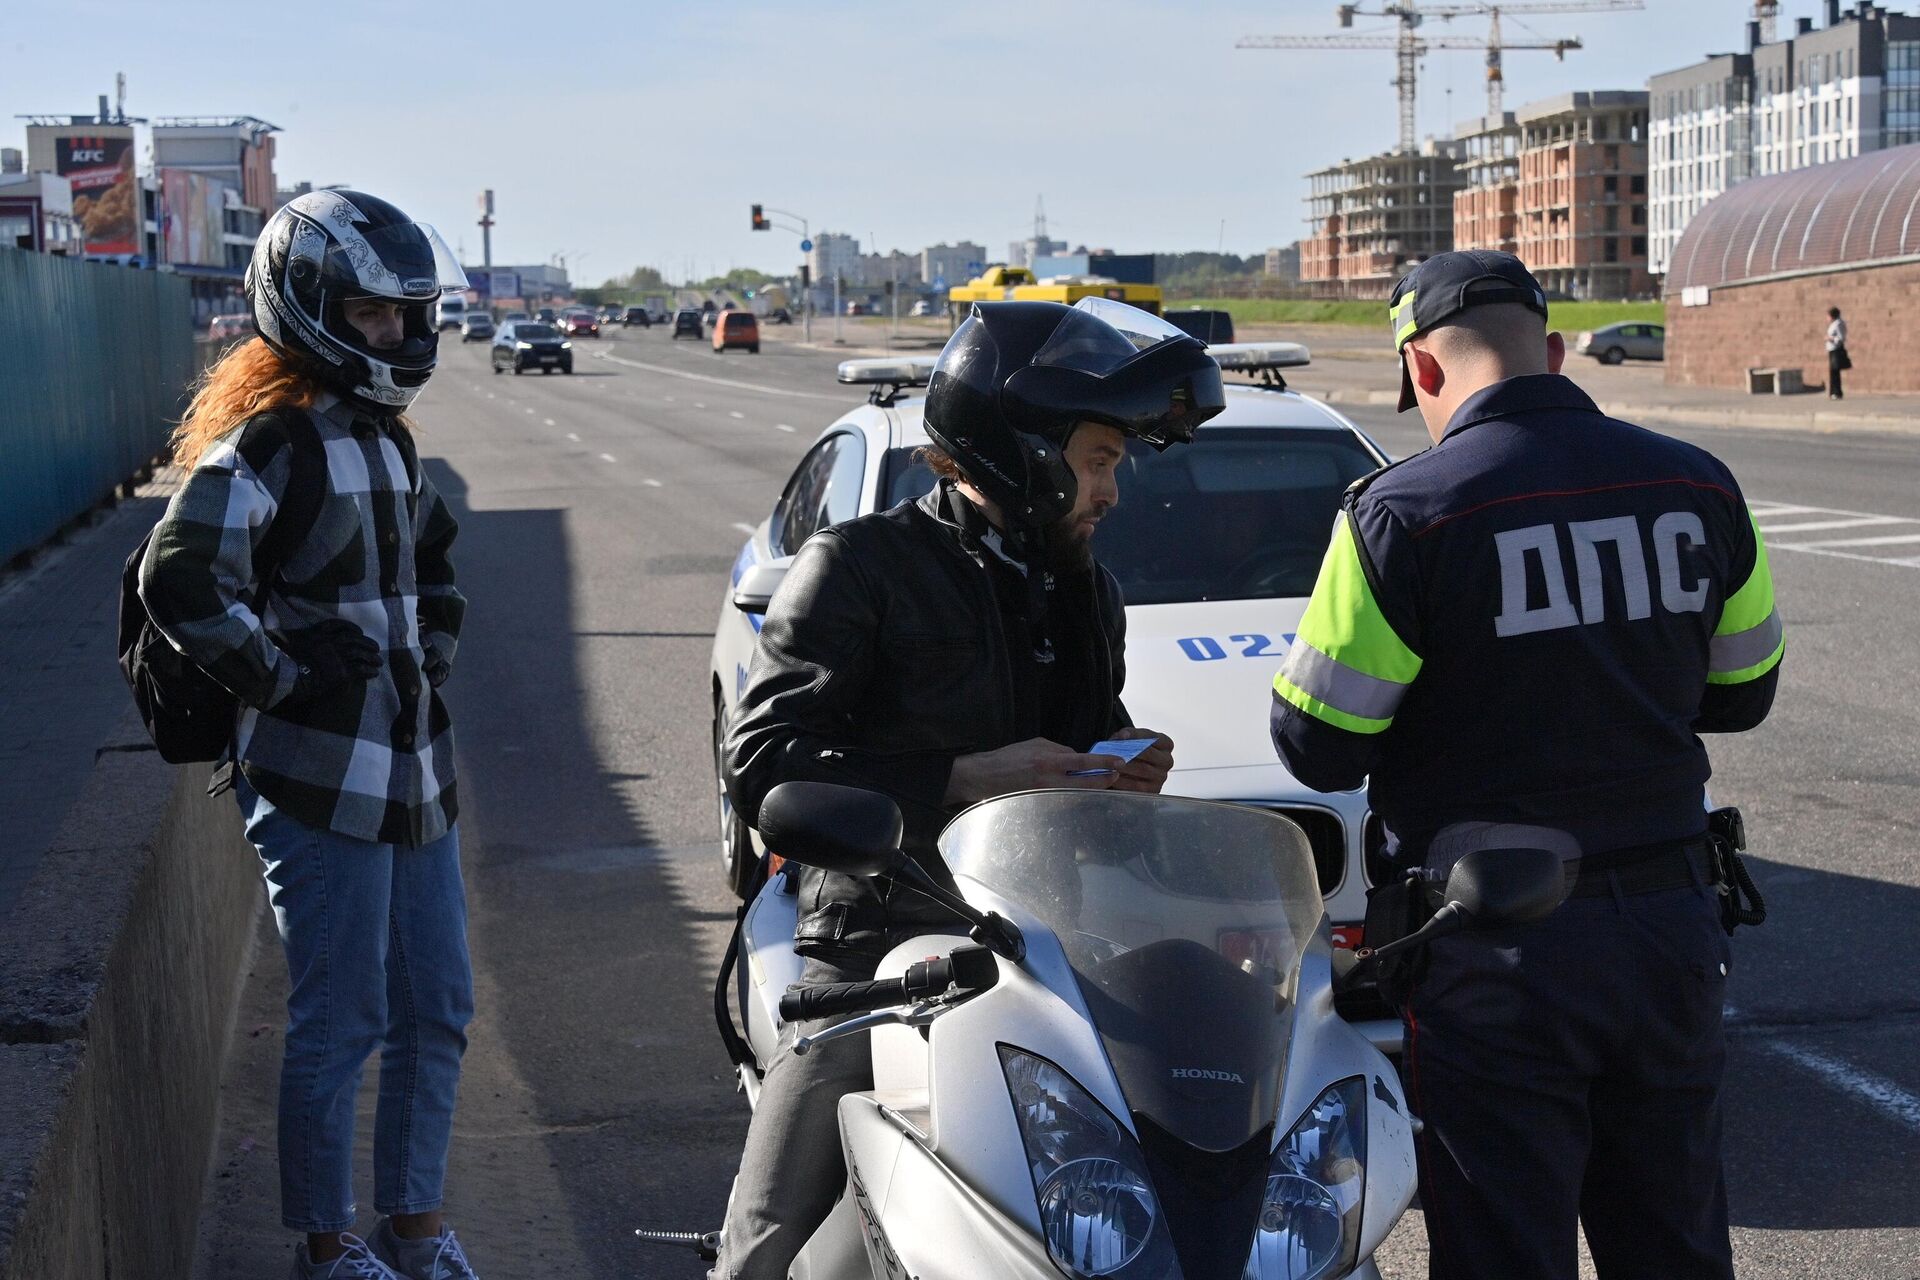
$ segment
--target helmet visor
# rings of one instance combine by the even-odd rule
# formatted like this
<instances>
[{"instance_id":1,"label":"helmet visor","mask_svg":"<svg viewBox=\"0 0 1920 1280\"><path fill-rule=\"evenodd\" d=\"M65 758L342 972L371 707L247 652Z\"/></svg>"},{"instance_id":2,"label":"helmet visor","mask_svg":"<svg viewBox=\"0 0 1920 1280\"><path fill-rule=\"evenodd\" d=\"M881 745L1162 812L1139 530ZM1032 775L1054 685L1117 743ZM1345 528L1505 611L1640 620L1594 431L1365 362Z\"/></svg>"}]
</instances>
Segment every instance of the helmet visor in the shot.
<instances>
[{"instance_id":1,"label":"helmet visor","mask_svg":"<svg viewBox=\"0 0 1920 1280\"><path fill-rule=\"evenodd\" d=\"M1139 308L1105 298L1091 297L1078 300L1031 362L1036 366L1069 368L1102 377L1164 342L1189 339L1188 335L1166 321Z\"/></svg>"},{"instance_id":2,"label":"helmet visor","mask_svg":"<svg viewBox=\"0 0 1920 1280\"><path fill-rule=\"evenodd\" d=\"M350 281L346 296L383 298L398 301L432 301L444 294L464 292L470 285L452 250L433 227L420 223L402 223L338 239L327 251L327 276Z\"/></svg>"}]
</instances>

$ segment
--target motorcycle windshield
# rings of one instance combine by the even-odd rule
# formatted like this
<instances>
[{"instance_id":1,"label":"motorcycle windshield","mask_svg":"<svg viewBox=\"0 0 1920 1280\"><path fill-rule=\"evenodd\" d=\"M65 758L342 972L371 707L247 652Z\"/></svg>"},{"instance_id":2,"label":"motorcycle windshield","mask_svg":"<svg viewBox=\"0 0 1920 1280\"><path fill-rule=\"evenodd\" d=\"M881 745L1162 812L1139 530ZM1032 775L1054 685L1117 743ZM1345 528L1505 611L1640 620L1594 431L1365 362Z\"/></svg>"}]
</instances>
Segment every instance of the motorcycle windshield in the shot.
<instances>
[{"instance_id":1,"label":"motorcycle windshield","mask_svg":"<svg viewBox=\"0 0 1920 1280\"><path fill-rule=\"evenodd\" d=\"M1214 1153L1238 1149L1275 1120L1300 962L1324 911L1310 847L1299 827L1278 815L1243 806L1126 792L1061 790L1022 793L984 802L956 817L939 840L953 874L972 879L1032 913L1058 937L1131 1109L1183 1145Z\"/></svg>"}]
</instances>

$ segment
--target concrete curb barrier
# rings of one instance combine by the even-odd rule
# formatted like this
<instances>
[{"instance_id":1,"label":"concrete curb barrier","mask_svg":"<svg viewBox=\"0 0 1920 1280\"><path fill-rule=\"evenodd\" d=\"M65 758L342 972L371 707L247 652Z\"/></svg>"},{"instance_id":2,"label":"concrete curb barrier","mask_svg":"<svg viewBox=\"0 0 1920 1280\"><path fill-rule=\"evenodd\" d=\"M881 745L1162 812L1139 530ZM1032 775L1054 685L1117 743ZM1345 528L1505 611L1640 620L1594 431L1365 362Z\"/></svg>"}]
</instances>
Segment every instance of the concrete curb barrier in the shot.
<instances>
[{"instance_id":1,"label":"concrete curb barrier","mask_svg":"<svg viewBox=\"0 0 1920 1280\"><path fill-rule=\"evenodd\" d=\"M136 719L128 719L102 751L78 801L11 914L0 925L0 1096L8 1099L0 1124L0 1280L67 1280L184 1275L190 1268L202 1189L215 1131L220 1075L250 936L263 901L257 858L244 838L232 798L205 796L206 767L168 766L150 749Z\"/></svg>"}]
</instances>

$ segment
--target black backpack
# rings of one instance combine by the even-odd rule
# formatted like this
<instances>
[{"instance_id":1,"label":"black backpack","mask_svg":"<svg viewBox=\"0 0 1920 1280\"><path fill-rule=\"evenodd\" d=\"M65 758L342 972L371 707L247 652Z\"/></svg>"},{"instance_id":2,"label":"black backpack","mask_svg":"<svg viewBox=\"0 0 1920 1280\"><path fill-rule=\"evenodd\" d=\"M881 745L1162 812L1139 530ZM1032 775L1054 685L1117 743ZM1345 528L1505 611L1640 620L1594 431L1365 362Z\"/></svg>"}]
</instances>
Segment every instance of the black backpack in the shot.
<instances>
[{"instance_id":1,"label":"black backpack","mask_svg":"<svg viewBox=\"0 0 1920 1280\"><path fill-rule=\"evenodd\" d=\"M233 740L239 706L235 696L174 647L154 624L138 592L141 566L153 536L151 530L127 560L122 574L118 619L118 662L149 734L163 760L177 764L215 761L226 753ZM275 415L286 427L292 444L291 473L285 497L254 556L258 587L250 604L259 615L269 589L290 553L308 539L326 494L327 458L318 430L305 410L275 409L253 420Z\"/></svg>"}]
</instances>

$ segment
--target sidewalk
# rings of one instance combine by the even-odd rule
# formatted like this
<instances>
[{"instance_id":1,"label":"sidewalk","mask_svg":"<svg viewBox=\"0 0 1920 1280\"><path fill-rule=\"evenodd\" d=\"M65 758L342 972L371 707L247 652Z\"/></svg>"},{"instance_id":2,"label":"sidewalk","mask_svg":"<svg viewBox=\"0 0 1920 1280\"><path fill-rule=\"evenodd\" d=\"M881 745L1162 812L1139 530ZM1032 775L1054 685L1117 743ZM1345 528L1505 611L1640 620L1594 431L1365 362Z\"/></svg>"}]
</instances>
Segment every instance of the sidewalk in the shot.
<instances>
[{"instance_id":1,"label":"sidewalk","mask_svg":"<svg viewBox=\"0 0 1920 1280\"><path fill-rule=\"evenodd\" d=\"M0 576L0 813L6 816L0 835L0 931L13 904L93 769L97 749L130 706L130 695L117 670L115 650L119 580L125 560L160 515L180 480L178 471L164 467L131 498L92 513L86 522L39 550L27 568Z\"/></svg>"},{"instance_id":2,"label":"sidewalk","mask_svg":"<svg viewBox=\"0 0 1920 1280\"><path fill-rule=\"evenodd\" d=\"M1569 356L1565 372L1593 397L1604 412L1623 419L1721 427L1784 429L1824 433L1850 431L1920 434L1920 396L1852 396L1838 403L1817 392L1785 397L1747 395L1722 389L1666 385L1662 364L1637 362L1607 367L1588 357ZM1346 325L1240 326L1237 341L1291 341L1306 344L1313 356L1311 366L1286 379L1290 387L1334 405L1394 405L1398 397L1398 376L1384 324L1378 329ZM889 351L883 324L858 318L843 320L844 345L833 343L831 317L815 317L813 343L802 342L799 327L765 327L765 338L850 359L895 354L936 354L947 336L945 321L902 320L900 336Z\"/></svg>"}]
</instances>

